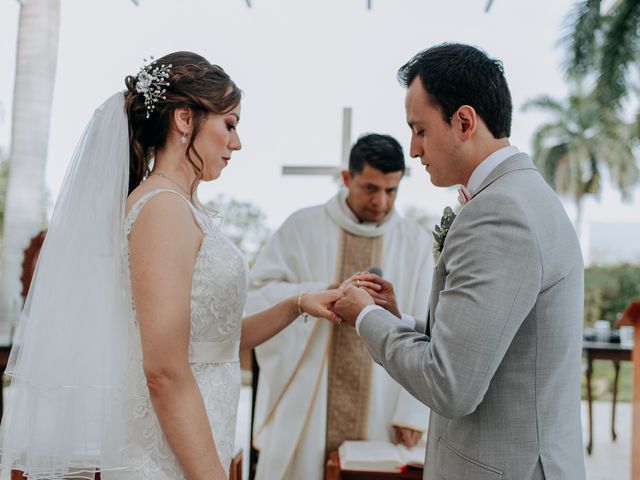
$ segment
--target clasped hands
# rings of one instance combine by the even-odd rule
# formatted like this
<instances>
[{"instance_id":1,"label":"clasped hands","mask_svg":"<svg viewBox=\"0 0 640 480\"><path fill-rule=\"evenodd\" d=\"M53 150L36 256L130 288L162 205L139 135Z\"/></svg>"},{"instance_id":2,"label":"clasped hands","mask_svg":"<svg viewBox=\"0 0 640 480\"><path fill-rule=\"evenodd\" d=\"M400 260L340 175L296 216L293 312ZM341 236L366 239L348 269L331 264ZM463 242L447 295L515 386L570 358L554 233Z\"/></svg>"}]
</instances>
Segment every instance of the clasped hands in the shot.
<instances>
[{"instance_id":1,"label":"clasped hands","mask_svg":"<svg viewBox=\"0 0 640 480\"><path fill-rule=\"evenodd\" d=\"M365 271L356 273L345 280L339 285L331 285L328 290L306 294L301 299L301 306L303 310L311 315L327 319L337 324L343 322L354 326L358 315L366 306L374 304L381 306L397 317L401 317L396 301L394 292L393 285L379 276Z\"/></svg>"},{"instance_id":2,"label":"clasped hands","mask_svg":"<svg viewBox=\"0 0 640 480\"><path fill-rule=\"evenodd\" d=\"M337 324L343 321L354 326L358 315L367 305L376 304L386 309L391 313L399 318L401 317L396 301L392 284L379 276L368 272L358 272L344 281L339 285L330 285L328 290L306 294L301 299L301 308L313 316L325 318ZM393 443L401 443L408 448L415 446L420 440L423 433L410 428L393 425Z\"/></svg>"}]
</instances>

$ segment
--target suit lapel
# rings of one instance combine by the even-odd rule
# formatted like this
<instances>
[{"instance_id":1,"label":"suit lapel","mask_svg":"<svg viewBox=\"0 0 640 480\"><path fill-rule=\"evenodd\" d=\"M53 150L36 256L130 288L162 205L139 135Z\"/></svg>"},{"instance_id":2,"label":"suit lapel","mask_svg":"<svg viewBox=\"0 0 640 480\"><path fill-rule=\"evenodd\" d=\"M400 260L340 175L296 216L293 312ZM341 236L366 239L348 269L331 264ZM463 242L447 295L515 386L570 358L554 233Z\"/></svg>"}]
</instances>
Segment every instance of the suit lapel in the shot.
<instances>
[{"instance_id":1,"label":"suit lapel","mask_svg":"<svg viewBox=\"0 0 640 480\"><path fill-rule=\"evenodd\" d=\"M508 158L501 163L488 175L474 194L472 198L480 193L499 178L508 173L514 171L531 169L536 171L536 168L528 155L523 153L518 153ZM446 269L444 263L443 257L441 254L434 269L432 280L432 285L429 302L425 331L427 335L432 336L435 319L435 313L439 299L440 293L444 288L446 279Z\"/></svg>"}]
</instances>

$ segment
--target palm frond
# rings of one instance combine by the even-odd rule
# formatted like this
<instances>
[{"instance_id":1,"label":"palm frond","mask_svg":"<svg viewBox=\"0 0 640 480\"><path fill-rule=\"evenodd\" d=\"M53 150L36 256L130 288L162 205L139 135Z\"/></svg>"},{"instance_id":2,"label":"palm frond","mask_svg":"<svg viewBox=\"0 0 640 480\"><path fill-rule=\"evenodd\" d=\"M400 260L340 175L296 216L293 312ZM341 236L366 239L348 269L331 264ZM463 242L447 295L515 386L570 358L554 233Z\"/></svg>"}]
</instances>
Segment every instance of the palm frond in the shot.
<instances>
[{"instance_id":1,"label":"palm frond","mask_svg":"<svg viewBox=\"0 0 640 480\"><path fill-rule=\"evenodd\" d=\"M638 34L638 29L640 25L640 2L636 0L626 0L619 2L611 14L602 47L600 70L596 92L600 104L610 108L619 106L621 99L627 91L627 73L631 64L638 58L638 48L640 41Z\"/></svg>"},{"instance_id":2,"label":"palm frond","mask_svg":"<svg viewBox=\"0 0 640 480\"><path fill-rule=\"evenodd\" d=\"M566 111L566 107L562 103L556 99L550 96L546 95L541 95L527 101L522 105L521 110L525 112L534 109L543 110L552 113L560 113Z\"/></svg>"},{"instance_id":3,"label":"palm frond","mask_svg":"<svg viewBox=\"0 0 640 480\"><path fill-rule=\"evenodd\" d=\"M550 120L537 128L532 139L532 155L534 162L547 181L559 194L569 194L578 206L586 195L598 195L602 188L602 171L607 171L609 179L621 193L624 199L628 199L634 187L640 180L640 166L634 154L640 150L640 115L632 122L625 122L617 109L602 109L593 93L585 94L579 82L572 82L569 97L561 101L548 96L540 96L525 103L523 110L537 108L551 114Z\"/></svg>"},{"instance_id":4,"label":"palm frond","mask_svg":"<svg viewBox=\"0 0 640 480\"><path fill-rule=\"evenodd\" d=\"M548 149L553 145L561 143L568 143L568 136L563 123L548 123L539 127L534 133L532 141L532 158L535 164L538 168L543 169Z\"/></svg>"},{"instance_id":5,"label":"palm frond","mask_svg":"<svg viewBox=\"0 0 640 480\"><path fill-rule=\"evenodd\" d=\"M602 23L602 17L600 13L601 5L601 0L584 0L574 6L567 17L565 28L567 32L559 42L566 46L568 52L563 66L571 78L581 78L589 71L595 67L594 61L597 57L597 39Z\"/></svg>"},{"instance_id":6,"label":"palm frond","mask_svg":"<svg viewBox=\"0 0 640 480\"><path fill-rule=\"evenodd\" d=\"M538 162L538 167L546 180L556 191L563 191L564 189L561 172L562 172L561 164L562 166L564 164L568 153L568 144L564 143L559 143L543 150Z\"/></svg>"},{"instance_id":7,"label":"palm frond","mask_svg":"<svg viewBox=\"0 0 640 480\"><path fill-rule=\"evenodd\" d=\"M608 134L603 136L598 144L600 156L604 162L609 173L611 182L619 189L623 200L630 200L633 188L640 179L640 167L638 164L638 160L634 154L638 145L638 141L636 137L636 126L633 122L628 124L621 124L611 130Z\"/></svg>"}]
</instances>

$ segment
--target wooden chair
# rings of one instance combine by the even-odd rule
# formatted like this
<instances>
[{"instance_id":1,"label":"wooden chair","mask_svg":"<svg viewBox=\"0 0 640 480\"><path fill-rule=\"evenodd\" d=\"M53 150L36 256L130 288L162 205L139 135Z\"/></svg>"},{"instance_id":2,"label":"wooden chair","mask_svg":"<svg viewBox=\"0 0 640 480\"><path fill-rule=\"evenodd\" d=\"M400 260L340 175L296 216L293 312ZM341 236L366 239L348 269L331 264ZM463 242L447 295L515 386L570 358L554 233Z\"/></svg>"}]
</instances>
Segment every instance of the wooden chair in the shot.
<instances>
[{"instance_id":1,"label":"wooden chair","mask_svg":"<svg viewBox=\"0 0 640 480\"><path fill-rule=\"evenodd\" d=\"M240 448L236 453L232 460L230 470L229 480L242 480L243 476L242 477L243 469L243 452Z\"/></svg>"},{"instance_id":2,"label":"wooden chair","mask_svg":"<svg viewBox=\"0 0 640 480\"><path fill-rule=\"evenodd\" d=\"M20 280L22 285L21 295L24 302L29 290L36 265L46 234L47 230L42 230L30 240L30 243L24 251L21 276Z\"/></svg>"},{"instance_id":3,"label":"wooden chair","mask_svg":"<svg viewBox=\"0 0 640 480\"><path fill-rule=\"evenodd\" d=\"M625 309L621 318L617 323L617 326L634 326L634 344L632 352L633 372L633 379L632 386L633 390L632 407L632 445L631 460L632 480L640 480L640 300L629 304Z\"/></svg>"}]
</instances>

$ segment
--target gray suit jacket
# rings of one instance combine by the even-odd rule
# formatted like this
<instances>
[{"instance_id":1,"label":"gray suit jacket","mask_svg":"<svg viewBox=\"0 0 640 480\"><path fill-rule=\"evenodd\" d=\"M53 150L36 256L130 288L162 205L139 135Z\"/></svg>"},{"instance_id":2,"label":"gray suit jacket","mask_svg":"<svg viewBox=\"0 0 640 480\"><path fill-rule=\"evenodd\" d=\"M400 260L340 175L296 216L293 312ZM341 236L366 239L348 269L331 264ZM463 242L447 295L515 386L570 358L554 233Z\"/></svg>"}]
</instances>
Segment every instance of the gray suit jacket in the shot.
<instances>
[{"instance_id":1,"label":"gray suit jacket","mask_svg":"<svg viewBox=\"0 0 640 480\"><path fill-rule=\"evenodd\" d=\"M581 337L583 317L583 263L577 236L559 201L526 154L517 154L504 161L488 176L472 199L462 208L451 227L434 272L426 333L398 326L396 318L384 310L374 310L366 315L358 329L373 357L403 386L431 409L424 479L471 480L523 480L536 479L581 480L585 478L580 413Z\"/></svg>"}]
</instances>

